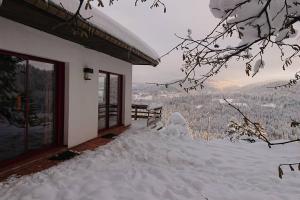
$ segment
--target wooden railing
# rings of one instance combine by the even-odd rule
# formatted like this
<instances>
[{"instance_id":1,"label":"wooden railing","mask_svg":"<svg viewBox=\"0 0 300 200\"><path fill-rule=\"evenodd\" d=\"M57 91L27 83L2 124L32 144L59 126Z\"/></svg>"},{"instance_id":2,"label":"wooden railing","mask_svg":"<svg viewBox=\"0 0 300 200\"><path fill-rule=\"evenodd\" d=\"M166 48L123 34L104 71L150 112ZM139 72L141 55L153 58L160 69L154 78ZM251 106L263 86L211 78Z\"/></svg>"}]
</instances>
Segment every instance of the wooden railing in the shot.
<instances>
[{"instance_id":1,"label":"wooden railing","mask_svg":"<svg viewBox=\"0 0 300 200\"><path fill-rule=\"evenodd\" d=\"M141 105L133 104L132 107L132 118L135 120L142 119L146 119L147 121L147 126L155 126L157 122L161 121L162 115L162 106L155 107L151 108L150 109L148 105ZM98 108L99 119L107 117L106 116L106 106L104 105L99 105ZM118 110L117 105L110 105L108 114L110 117L113 116L117 116L118 114Z\"/></svg>"},{"instance_id":2,"label":"wooden railing","mask_svg":"<svg viewBox=\"0 0 300 200\"><path fill-rule=\"evenodd\" d=\"M133 104L132 107L132 117L134 120L143 119L147 119L147 125L148 127L154 125L161 120L162 116L162 106L155 107L150 109L148 105L141 105Z\"/></svg>"}]
</instances>

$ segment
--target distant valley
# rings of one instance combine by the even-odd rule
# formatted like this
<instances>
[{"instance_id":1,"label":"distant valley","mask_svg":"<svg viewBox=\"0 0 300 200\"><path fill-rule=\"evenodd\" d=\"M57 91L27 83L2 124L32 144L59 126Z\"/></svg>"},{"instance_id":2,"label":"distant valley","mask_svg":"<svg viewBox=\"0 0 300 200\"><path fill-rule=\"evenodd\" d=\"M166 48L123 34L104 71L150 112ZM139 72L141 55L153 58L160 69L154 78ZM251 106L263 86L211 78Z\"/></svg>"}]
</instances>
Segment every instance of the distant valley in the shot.
<instances>
[{"instance_id":1,"label":"distant valley","mask_svg":"<svg viewBox=\"0 0 300 200\"><path fill-rule=\"evenodd\" d=\"M158 103L163 105L163 120L165 124L171 113L176 112L180 112L186 119L189 123L190 128L195 136L209 139L222 138L226 137L225 133L230 120L241 121L241 117L237 112L227 105L223 98L225 98L238 107L255 121L260 122L266 130L270 139L292 139L300 136L300 132L299 128L291 128L290 124L292 120L300 120L300 96L299 92L300 86L298 85L291 88L273 89L268 88L280 84L282 82L271 82L267 83L263 83L241 87L233 87L222 89L216 87L211 83L202 90L196 91L188 94L179 87L175 86L166 87L139 83L133 83L133 102L139 104L147 104Z\"/></svg>"}]
</instances>

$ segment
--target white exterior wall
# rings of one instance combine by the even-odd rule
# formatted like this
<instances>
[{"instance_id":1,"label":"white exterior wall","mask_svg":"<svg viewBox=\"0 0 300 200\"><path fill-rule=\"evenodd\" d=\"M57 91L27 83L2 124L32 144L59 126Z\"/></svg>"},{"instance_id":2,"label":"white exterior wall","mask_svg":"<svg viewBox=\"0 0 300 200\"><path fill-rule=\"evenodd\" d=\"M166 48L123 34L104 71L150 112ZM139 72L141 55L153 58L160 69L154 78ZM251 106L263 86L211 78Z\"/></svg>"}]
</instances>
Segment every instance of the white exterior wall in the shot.
<instances>
[{"instance_id":1,"label":"white exterior wall","mask_svg":"<svg viewBox=\"0 0 300 200\"><path fill-rule=\"evenodd\" d=\"M49 59L66 63L65 92L65 144L71 147L91 139L97 137L98 133L98 71L101 70L116 73L123 75L124 85L123 92L125 93L123 96L123 123L125 126L130 125L131 121L132 68L131 64L96 51L88 49L82 46L57 37L0 17L0 49L39 57ZM95 70L91 80L87 81L83 79L83 68L86 66Z\"/></svg>"}]
</instances>

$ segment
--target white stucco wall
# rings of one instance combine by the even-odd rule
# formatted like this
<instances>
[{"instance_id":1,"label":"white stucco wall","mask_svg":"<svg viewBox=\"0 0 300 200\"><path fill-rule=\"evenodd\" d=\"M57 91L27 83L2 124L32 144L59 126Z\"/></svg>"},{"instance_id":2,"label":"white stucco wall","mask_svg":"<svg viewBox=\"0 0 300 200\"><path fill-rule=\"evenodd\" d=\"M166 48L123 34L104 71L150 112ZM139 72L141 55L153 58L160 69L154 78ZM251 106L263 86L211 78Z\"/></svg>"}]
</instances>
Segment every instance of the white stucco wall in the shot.
<instances>
[{"instance_id":1,"label":"white stucco wall","mask_svg":"<svg viewBox=\"0 0 300 200\"><path fill-rule=\"evenodd\" d=\"M132 78L132 68L131 64L96 51L88 49L82 46L57 37L0 17L0 49L54 60L66 63L65 111L65 144L71 147L93 138L97 137L98 131L98 71L100 70L122 74L124 77L124 90L123 108L124 112L123 121L124 125L130 125L131 121L131 100ZM87 66L94 69L94 74L91 81L87 81L83 79L83 68Z\"/></svg>"}]
</instances>

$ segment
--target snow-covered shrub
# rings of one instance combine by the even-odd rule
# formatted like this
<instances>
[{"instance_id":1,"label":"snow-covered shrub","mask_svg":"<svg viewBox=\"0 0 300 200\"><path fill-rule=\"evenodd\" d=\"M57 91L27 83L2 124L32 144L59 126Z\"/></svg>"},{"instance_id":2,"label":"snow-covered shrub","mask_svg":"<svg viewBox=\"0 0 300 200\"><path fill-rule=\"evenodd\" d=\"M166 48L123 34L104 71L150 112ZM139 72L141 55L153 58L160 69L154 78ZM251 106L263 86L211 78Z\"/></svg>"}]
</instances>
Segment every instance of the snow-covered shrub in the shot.
<instances>
[{"instance_id":1,"label":"snow-covered shrub","mask_svg":"<svg viewBox=\"0 0 300 200\"><path fill-rule=\"evenodd\" d=\"M168 120L166 126L159 132L165 135L172 136L185 136L189 135L189 129L188 124L184 117L178 112L176 112L172 114Z\"/></svg>"}]
</instances>

